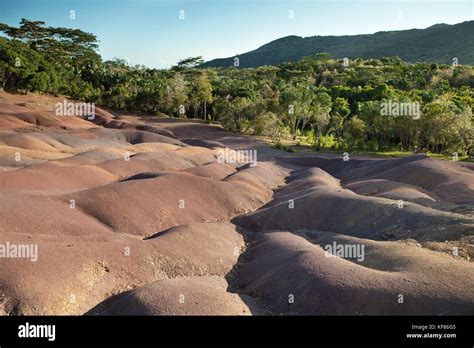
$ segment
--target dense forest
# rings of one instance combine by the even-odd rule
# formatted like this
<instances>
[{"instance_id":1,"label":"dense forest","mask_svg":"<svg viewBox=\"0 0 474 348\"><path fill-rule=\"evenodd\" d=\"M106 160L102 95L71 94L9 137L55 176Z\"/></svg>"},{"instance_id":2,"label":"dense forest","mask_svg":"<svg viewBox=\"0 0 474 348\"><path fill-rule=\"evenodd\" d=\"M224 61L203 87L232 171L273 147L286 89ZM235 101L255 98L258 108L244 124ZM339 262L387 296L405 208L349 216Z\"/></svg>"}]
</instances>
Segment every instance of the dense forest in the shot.
<instances>
[{"instance_id":1,"label":"dense forest","mask_svg":"<svg viewBox=\"0 0 474 348\"><path fill-rule=\"evenodd\" d=\"M141 65L131 66L124 60L103 61L97 52L98 42L95 36L77 29L47 27L44 22L23 19L18 28L0 24L4 37L0 37L0 81L4 90L19 93L28 91L61 95L123 110L177 117L199 118L211 122L219 122L228 130L250 134L268 136L277 144L285 140L308 143L316 150L324 149L381 151L391 149L451 154L456 151L460 157L471 157L474 152L474 123L472 111L474 98L474 70L472 66L428 63L407 63L397 57L374 59L333 59L328 53L306 57L296 62L253 68L241 68L237 65L229 68L199 68L203 61L199 57L183 59L170 69L151 69Z\"/></svg>"}]
</instances>

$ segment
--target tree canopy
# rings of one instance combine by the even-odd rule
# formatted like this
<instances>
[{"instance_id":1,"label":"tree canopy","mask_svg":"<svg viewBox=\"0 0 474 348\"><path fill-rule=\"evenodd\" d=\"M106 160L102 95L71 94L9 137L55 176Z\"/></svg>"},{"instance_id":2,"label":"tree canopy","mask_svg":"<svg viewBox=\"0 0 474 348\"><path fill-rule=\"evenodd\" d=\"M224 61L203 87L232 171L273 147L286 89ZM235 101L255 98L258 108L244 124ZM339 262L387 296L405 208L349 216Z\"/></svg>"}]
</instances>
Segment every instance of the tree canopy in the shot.
<instances>
[{"instance_id":1,"label":"tree canopy","mask_svg":"<svg viewBox=\"0 0 474 348\"><path fill-rule=\"evenodd\" d=\"M0 23L0 29L8 38L0 37L0 83L5 90L19 92L29 91L67 96L125 110L178 117L192 117L219 122L226 128L233 131L268 136L276 143L284 139L299 141L306 140L316 148L378 150L389 149L418 150L445 153L459 152L460 156L472 156L474 143L474 123L472 111L474 104L474 71L471 65L444 65L420 62L408 63L397 57L374 59L334 59L327 54L306 57L300 61L256 68L201 68L202 57L189 57L180 61L172 69L151 69L139 65L131 66L126 60L118 59L103 62L97 52L98 42L95 36L77 29L47 27L44 22L23 19L17 28Z\"/></svg>"}]
</instances>

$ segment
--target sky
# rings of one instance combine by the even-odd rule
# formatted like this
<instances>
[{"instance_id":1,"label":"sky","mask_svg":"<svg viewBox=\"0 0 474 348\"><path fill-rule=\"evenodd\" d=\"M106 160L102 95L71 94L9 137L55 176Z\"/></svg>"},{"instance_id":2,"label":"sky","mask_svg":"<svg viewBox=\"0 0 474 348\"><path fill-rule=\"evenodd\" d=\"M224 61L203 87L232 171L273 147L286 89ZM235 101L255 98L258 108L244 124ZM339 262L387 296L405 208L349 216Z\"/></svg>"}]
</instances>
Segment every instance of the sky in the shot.
<instances>
[{"instance_id":1,"label":"sky","mask_svg":"<svg viewBox=\"0 0 474 348\"><path fill-rule=\"evenodd\" d=\"M22 18L45 21L47 25L76 28L95 34L99 40L100 53L104 59L123 58L133 65L140 64L156 68L168 68L184 58L192 56L202 56L206 60L232 56L250 51L278 38L290 35L296 35L304 37L318 35L350 35L372 33L379 31L425 28L438 23L454 24L474 19L474 0L404 0L398 1L376 0L0 0L0 23L16 26Z\"/></svg>"}]
</instances>

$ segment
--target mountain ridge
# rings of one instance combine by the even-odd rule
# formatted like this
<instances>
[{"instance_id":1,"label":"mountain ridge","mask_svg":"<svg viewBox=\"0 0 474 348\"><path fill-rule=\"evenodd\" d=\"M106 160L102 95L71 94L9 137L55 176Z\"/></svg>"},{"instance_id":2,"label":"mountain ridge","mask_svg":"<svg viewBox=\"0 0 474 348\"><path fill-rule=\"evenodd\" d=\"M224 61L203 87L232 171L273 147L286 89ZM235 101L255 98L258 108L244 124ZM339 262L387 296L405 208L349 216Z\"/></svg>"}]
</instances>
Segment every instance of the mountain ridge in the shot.
<instances>
[{"instance_id":1,"label":"mountain ridge","mask_svg":"<svg viewBox=\"0 0 474 348\"><path fill-rule=\"evenodd\" d=\"M423 61L432 63L451 64L453 59L458 58L459 64L465 64L474 65L474 21L467 21L452 25L443 23L438 23L424 29L413 29L393 31L381 31L370 34L365 34L334 36L322 36L318 35L306 37L290 35L279 38L263 45L254 50L231 57L214 59L203 63L200 67L233 67L235 57L239 57L239 67L255 67L267 65L276 65L281 63L298 61L306 56L322 53L329 53L335 58L379 58L393 56L397 56L409 62Z\"/></svg>"}]
</instances>

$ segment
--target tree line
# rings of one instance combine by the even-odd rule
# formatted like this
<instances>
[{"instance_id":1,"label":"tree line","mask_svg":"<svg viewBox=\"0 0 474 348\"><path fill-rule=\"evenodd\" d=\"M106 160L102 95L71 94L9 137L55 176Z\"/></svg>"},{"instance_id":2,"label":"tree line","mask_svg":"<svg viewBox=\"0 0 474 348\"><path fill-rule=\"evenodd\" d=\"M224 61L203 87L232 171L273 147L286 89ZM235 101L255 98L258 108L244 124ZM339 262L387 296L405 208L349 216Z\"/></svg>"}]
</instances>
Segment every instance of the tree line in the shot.
<instances>
[{"instance_id":1,"label":"tree line","mask_svg":"<svg viewBox=\"0 0 474 348\"><path fill-rule=\"evenodd\" d=\"M276 143L286 140L310 143L315 149L358 150L380 151L385 150L430 151L436 153L457 153L461 156L472 156L474 151L474 132L473 105L474 70L472 66L423 63L407 63L396 57L377 59L333 59L326 53L303 58L298 62L255 68L239 68L238 63L226 68L201 68L202 60L199 56L183 59L170 69L151 69L141 65L132 65L124 59L103 61L97 52L98 44L96 36L77 29L47 27L44 22L22 19L18 28L0 24L4 37L0 37L0 83L4 90L19 93L28 91L60 95L128 111L177 117L200 118L209 122L219 122L229 131L268 136Z\"/></svg>"}]
</instances>

